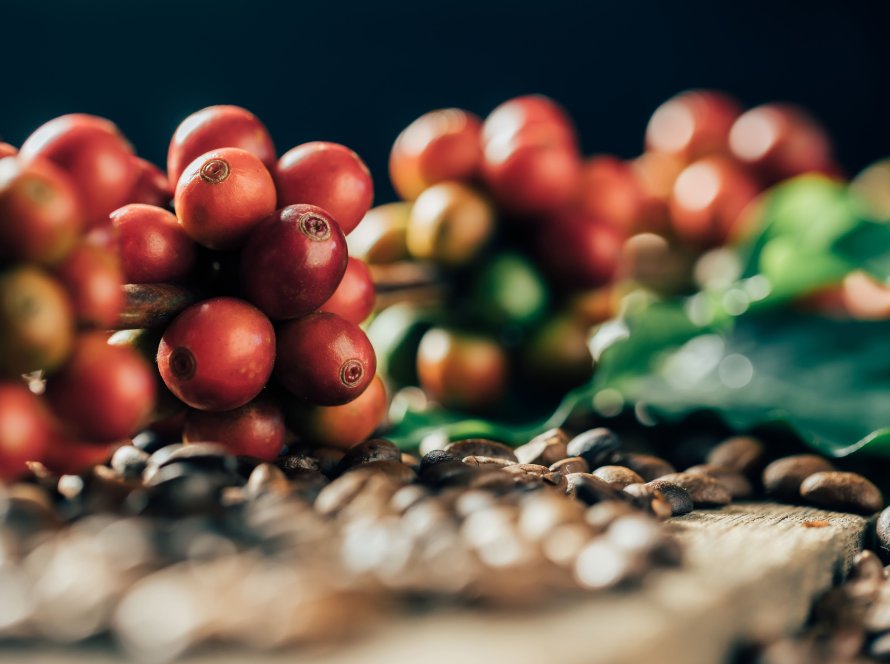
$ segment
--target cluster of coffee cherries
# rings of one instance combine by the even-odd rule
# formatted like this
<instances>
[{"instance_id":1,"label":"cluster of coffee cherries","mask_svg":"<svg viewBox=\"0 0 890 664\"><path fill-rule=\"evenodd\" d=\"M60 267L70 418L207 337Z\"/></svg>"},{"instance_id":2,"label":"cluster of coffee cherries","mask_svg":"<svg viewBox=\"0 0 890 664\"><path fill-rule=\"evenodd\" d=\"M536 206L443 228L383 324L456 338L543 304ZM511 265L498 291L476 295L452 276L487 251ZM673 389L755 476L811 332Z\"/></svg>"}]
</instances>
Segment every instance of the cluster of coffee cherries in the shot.
<instances>
[{"instance_id":1,"label":"cluster of coffee cherries","mask_svg":"<svg viewBox=\"0 0 890 664\"><path fill-rule=\"evenodd\" d=\"M213 106L194 113L181 123L170 142L166 174L138 157L113 123L94 116L69 114L46 123L0 162L0 371L5 380L0 392L0 476L16 476L28 461L38 461L57 472L75 472L107 457L110 448L144 430L158 437L223 443L233 453L270 460L277 457L288 439L347 447L366 438L382 420L388 403L371 344L359 326L374 309L375 289L365 263L348 256L346 238L372 205L373 187L369 171L356 153L337 143L313 142L295 147L279 158L267 129L251 112L236 106Z\"/></svg>"},{"instance_id":2,"label":"cluster of coffee cherries","mask_svg":"<svg viewBox=\"0 0 890 664\"><path fill-rule=\"evenodd\" d=\"M434 265L448 276L450 289L440 310L426 317L426 332L418 328L418 307L399 306L396 312L383 311L368 332L378 348L382 368L399 382L418 384L440 404L472 411L492 411L510 400L510 385L518 382L552 388L556 394L589 378L594 366L585 339L590 327L614 315L621 297L632 288L644 287L663 295L693 291L696 259L742 235L755 221L758 195L772 184L803 173L838 174L827 132L801 108L779 102L744 110L736 100L718 91L692 90L673 97L655 111L645 131L645 153L631 161L611 155L582 156L575 128L565 109L544 96L519 96L498 106L484 120L462 109L433 110L414 121L397 137L389 157L392 183L404 202L373 208L362 228L349 240L355 254L375 265L409 261ZM409 367L393 367L406 358Z\"/></svg>"}]
</instances>

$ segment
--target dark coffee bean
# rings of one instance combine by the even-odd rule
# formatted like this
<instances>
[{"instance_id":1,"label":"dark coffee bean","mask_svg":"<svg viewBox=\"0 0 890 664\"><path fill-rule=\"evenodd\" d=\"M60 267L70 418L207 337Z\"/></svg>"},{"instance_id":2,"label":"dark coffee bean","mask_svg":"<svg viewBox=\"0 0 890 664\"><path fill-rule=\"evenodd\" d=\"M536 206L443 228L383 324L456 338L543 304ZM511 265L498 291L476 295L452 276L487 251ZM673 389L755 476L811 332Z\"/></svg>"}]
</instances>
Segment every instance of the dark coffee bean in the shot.
<instances>
[{"instance_id":1,"label":"dark coffee bean","mask_svg":"<svg viewBox=\"0 0 890 664\"><path fill-rule=\"evenodd\" d=\"M170 444L170 441L160 435L156 432L151 430L146 430L139 433L132 438L132 445L144 451L150 455Z\"/></svg>"},{"instance_id":2,"label":"dark coffee bean","mask_svg":"<svg viewBox=\"0 0 890 664\"><path fill-rule=\"evenodd\" d=\"M481 466L474 470L473 474L469 477L466 484L469 488L478 489L483 489L489 493L502 494L524 488L531 487L537 487L541 485L541 478L525 476L521 477L513 474L502 472L503 469L493 467Z\"/></svg>"},{"instance_id":3,"label":"dark coffee bean","mask_svg":"<svg viewBox=\"0 0 890 664\"><path fill-rule=\"evenodd\" d=\"M314 503L322 489L330 483L328 477L318 471L306 469L290 478L290 483L292 491L292 495L301 499L309 503Z\"/></svg>"},{"instance_id":4,"label":"dark coffee bean","mask_svg":"<svg viewBox=\"0 0 890 664\"><path fill-rule=\"evenodd\" d=\"M262 463L256 467L250 475L244 488L245 495L249 499L254 499L260 496L270 494L282 496L287 495L292 491L286 475L281 469L274 465L269 463Z\"/></svg>"},{"instance_id":5,"label":"dark coffee bean","mask_svg":"<svg viewBox=\"0 0 890 664\"><path fill-rule=\"evenodd\" d=\"M782 458L772 462L763 471L762 480L765 492L769 496L777 499L795 502L800 501L800 486L805 479L814 473L834 470L834 466L826 459L817 455L807 454L801 454Z\"/></svg>"},{"instance_id":6,"label":"dark coffee bean","mask_svg":"<svg viewBox=\"0 0 890 664\"><path fill-rule=\"evenodd\" d=\"M292 454L279 458L276 462L277 466L288 478L303 471L308 470L320 471L320 465L319 460L314 457L300 453L298 454Z\"/></svg>"},{"instance_id":7,"label":"dark coffee bean","mask_svg":"<svg viewBox=\"0 0 890 664\"><path fill-rule=\"evenodd\" d=\"M613 464L627 467L635 472L646 482L653 480L664 475L676 472L676 469L667 461L659 457L653 455L637 453L624 453L620 452L615 454L611 460Z\"/></svg>"},{"instance_id":8,"label":"dark coffee bean","mask_svg":"<svg viewBox=\"0 0 890 664\"><path fill-rule=\"evenodd\" d=\"M696 507L719 506L729 504L732 498L730 492L722 484L708 476L681 472L667 475L657 479L675 484L686 490Z\"/></svg>"},{"instance_id":9,"label":"dark coffee bean","mask_svg":"<svg viewBox=\"0 0 890 664\"><path fill-rule=\"evenodd\" d=\"M236 457L230 454L224 446L216 443L193 443L179 446L169 452L165 452L174 446L168 446L151 456L142 477L146 483L150 483L155 472L160 469L173 464L187 463L191 467L201 467L220 471L225 474L237 474L238 464Z\"/></svg>"},{"instance_id":10,"label":"dark coffee bean","mask_svg":"<svg viewBox=\"0 0 890 664\"><path fill-rule=\"evenodd\" d=\"M591 474L585 473L573 473L566 475L567 485L566 493L589 505L605 501L618 500L629 500L628 496L601 479Z\"/></svg>"},{"instance_id":11,"label":"dark coffee bean","mask_svg":"<svg viewBox=\"0 0 890 664\"><path fill-rule=\"evenodd\" d=\"M83 510L87 513L116 512L121 510L130 493L141 486L141 481L137 479L125 479L112 469L98 464L82 475L83 487L79 497Z\"/></svg>"},{"instance_id":12,"label":"dark coffee bean","mask_svg":"<svg viewBox=\"0 0 890 664\"><path fill-rule=\"evenodd\" d=\"M615 452L619 449L621 442L619 437L609 429L601 427L586 431L571 439L567 445L567 456L579 456L585 459L591 468L599 467Z\"/></svg>"},{"instance_id":13,"label":"dark coffee bean","mask_svg":"<svg viewBox=\"0 0 890 664\"><path fill-rule=\"evenodd\" d=\"M440 461L429 466L420 473L420 480L423 484L435 488L442 488L452 486L466 486L475 475L477 469L457 459Z\"/></svg>"},{"instance_id":14,"label":"dark coffee bean","mask_svg":"<svg viewBox=\"0 0 890 664\"><path fill-rule=\"evenodd\" d=\"M815 473L807 477L800 486L800 496L811 503L833 509L864 514L871 514L882 509L883 505L883 497L879 489L871 482L864 477L856 473L835 471L828 471Z\"/></svg>"},{"instance_id":15,"label":"dark coffee bean","mask_svg":"<svg viewBox=\"0 0 890 664\"><path fill-rule=\"evenodd\" d=\"M233 475L200 465L193 465L184 461L164 466L157 470L146 485L147 492L145 501L137 503L133 500L128 500L129 504L137 506L138 511L150 514L158 514L174 516L215 513L221 508L221 497L224 489L233 485ZM135 491L129 498L139 497Z\"/></svg>"},{"instance_id":16,"label":"dark coffee bean","mask_svg":"<svg viewBox=\"0 0 890 664\"><path fill-rule=\"evenodd\" d=\"M442 463L459 461L463 458L444 450L433 450L426 454L421 458L419 470L421 475L429 468L437 464Z\"/></svg>"},{"instance_id":17,"label":"dark coffee bean","mask_svg":"<svg viewBox=\"0 0 890 664\"><path fill-rule=\"evenodd\" d=\"M341 473L358 465L376 461L390 461L401 462L401 451L390 441L380 438L374 438L354 446L345 452L338 465L338 469Z\"/></svg>"},{"instance_id":18,"label":"dark coffee bean","mask_svg":"<svg viewBox=\"0 0 890 664\"><path fill-rule=\"evenodd\" d=\"M762 443L755 438L747 436L737 436L728 439L714 447L707 455L706 463L734 469L752 479L758 477L765 463L765 449Z\"/></svg>"},{"instance_id":19,"label":"dark coffee bean","mask_svg":"<svg viewBox=\"0 0 890 664\"><path fill-rule=\"evenodd\" d=\"M0 484L0 527L14 536L14 545L25 547L32 536L39 535L44 531L58 528L63 524L53 507L52 501L47 491L36 485L20 483L6 487Z\"/></svg>"},{"instance_id":20,"label":"dark coffee bean","mask_svg":"<svg viewBox=\"0 0 890 664\"><path fill-rule=\"evenodd\" d=\"M646 486L655 489L659 490L668 502L671 508L672 516L678 516L692 512L694 505L688 491L679 485L663 480L654 480L647 483Z\"/></svg>"},{"instance_id":21,"label":"dark coffee bean","mask_svg":"<svg viewBox=\"0 0 890 664\"><path fill-rule=\"evenodd\" d=\"M132 445L124 445L116 450L113 455L110 462L111 467L122 477L126 479L140 479L149 459L149 454L142 450Z\"/></svg>"},{"instance_id":22,"label":"dark coffee bean","mask_svg":"<svg viewBox=\"0 0 890 664\"><path fill-rule=\"evenodd\" d=\"M582 457L568 457L550 465L550 470L554 472L560 472L566 475L573 473L587 473L591 470L589 465Z\"/></svg>"},{"instance_id":23,"label":"dark coffee bean","mask_svg":"<svg viewBox=\"0 0 890 664\"><path fill-rule=\"evenodd\" d=\"M882 511L877 520L876 525L876 535L882 557L885 561L890 559L890 508L887 508Z\"/></svg>"},{"instance_id":24,"label":"dark coffee bean","mask_svg":"<svg viewBox=\"0 0 890 664\"><path fill-rule=\"evenodd\" d=\"M624 486L623 491L634 498L634 503L661 520L666 519L673 515L673 510L671 505L661 491L655 487L651 487L645 484L636 483Z\"/></svg>"},{"instance_id":25,"label":"dark coffee bean","mask_svg":"<svg viewBox=\"0 0 890 664\"><path fill-rule=\"evenodd\" d=\"M245 481L248 479L255 468L263 463L263 461L255 457L247 456L236 456L235 458L237 466L237 472Z\"/></svg>"},{"instance_id":26,"label":"dark coffee bean","mask_svg":"<svg viewBox=\"0 0 890 664\"><path fill-rule=\"evenodd\" d=\"M876 592L884 581L884 567L881 561L875 553L869 550L862 550L855 556L847 577L847 583L857 583L864 582L874 584Z\"/></svg>"},{"instance_id":27,"label":"dark coffee bean","mask_svg":"<svg viewBox=\"0 0 890 664\"><path fill-rule=\"evenodd\" d=\"M567 445L569 438L563 430L555 428L538 435L522 446L516 448L515 453L517 460L521 463L532 463L544 465L549 465L567 457Z\"/></svg>"},{"instance_id":28,"label":"dark coffee bean","mask_svg":"<svg viewBox=\"0 0 890 664\"><path fill-rule=\"evenodd\" d=\"M725 486L730 493L733 499L744 499L752 497L754 491L753 487L747 477L740 472L734 469L711 464L702 464L688 468L685 473L700 474L706 475L716 480Z\"/></svg>"},{"instance_id":29,"label":"dark coffee bean","mask_svg":"<svg viewBox=\"0 0 890 664\"><path fill-rule=\"evenodd\" d=\"M348 469L346 472L352 472L359 470L374 472L383 474L397 482L406 484L415 480L418 477L412 468L403 464L399 461L385 460L378 460L361 464Z\"/></svg>"},{"instance_id":30,"label":"dark coffee bean","mask_svg":"<svg viewBox=\"0 0 890 664\"><path fill-rule=\"evenodd\" d=\"M158 469L174 452L183 447L182 443L174 443L163 447L151 454L145 468L143 475L143 480L148 481L151 477Z\"/></svg>"},{"instance_id":31,"label":"dark coffee bean","mask_svg":"<svg viewBox=\"0 0 890 664\"><path fill-rule=\"evenodd\" d=\"M483 466L504 467L512 465L515 465L516 462L507 459L481 456L467 456L462 459L463 463L473 466Z\"/></svg>"},{"instance_id":32,"label":"dark coffee bean","mask_svg":"<svg viewBox=\"0 0 890 664\"><path fill-rule=\"evenodd\" d=\"M483 456L501 458L517 461L516 456L512 448L502 443L486 439L476 438L478 439L469 439L453 442L446 446L445 450L460 459L469 456Z\"/></svg>"},{"instance_id":33,"label":"dark coffee bean","mask_svg":"<svg viewBox=\"0 0 890 664\"><path fill-rule=\"evenodd\" d=\"M341 460L344 455L344 451L338 448L326 446L313 447L307 455L313 458L317 461L319 471L329 478L337 477L337 469Z\"/></svg>"},{"instance_id":34,"label":"dark coffee bean","mask_svg":"<svg viewBox=\"0 0 890 664\"><path fill-rule=\"evenodd\" d=\"M606 465L597 468L591 473L609 484L613 487L620 490L631 484L643 483L644 479L638 474L632 470L626 467L614 465Z\"/></svg>"},{"instance_id":35,"label":"dark coffee bean","mask_svg":"<svg viewBox=\"0 0 890 664\"><path fill-rule=\"evenodd\" d=\"M362 470L356 470L347 473L332 481L320 491L314 503L314 507L319 513L327 515L339 512L351 502L360 492L374 474L373 472Z\"/></svg>"}]
</instances>

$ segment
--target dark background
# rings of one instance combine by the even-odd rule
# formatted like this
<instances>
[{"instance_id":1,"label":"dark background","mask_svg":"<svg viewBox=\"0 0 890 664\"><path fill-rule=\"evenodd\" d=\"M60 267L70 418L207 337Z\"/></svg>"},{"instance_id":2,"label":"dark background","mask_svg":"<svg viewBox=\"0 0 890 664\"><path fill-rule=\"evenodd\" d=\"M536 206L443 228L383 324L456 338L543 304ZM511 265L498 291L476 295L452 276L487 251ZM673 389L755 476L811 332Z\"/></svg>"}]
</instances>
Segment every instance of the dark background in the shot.
<instances>
[{"instance_id":1,"label":"dark background","mask_svg":"<svg viewBox=\"0 0 890 664\"><path fill-rule=\"evenodd\" d=\"M512 0L429 2L317 2L285 6L260 0L247 3L205 0L194 2L0 2L0 137L19 145L36 126L56 115L76 111L105 115L118 123L143 156L163 165L170 135L186 114L213 103L243 104L262 118L270 129L280 152L307 140L332 140L351 146L367 161L376 179L379 203L393 197L386 173L387 150L400 129L421 113L437 107L459 106L484 114L509 96L541 91L561 101L576 119L586 152L612 152L629 158L640 152L646 119L661 101L687 87L717 87L731 92L748 105L781 98L804 104L830 128L841 161L850 172L890 153L890 2L751 2L626 0L622 2L589 2Z\"/></svg>"}]
</instances>

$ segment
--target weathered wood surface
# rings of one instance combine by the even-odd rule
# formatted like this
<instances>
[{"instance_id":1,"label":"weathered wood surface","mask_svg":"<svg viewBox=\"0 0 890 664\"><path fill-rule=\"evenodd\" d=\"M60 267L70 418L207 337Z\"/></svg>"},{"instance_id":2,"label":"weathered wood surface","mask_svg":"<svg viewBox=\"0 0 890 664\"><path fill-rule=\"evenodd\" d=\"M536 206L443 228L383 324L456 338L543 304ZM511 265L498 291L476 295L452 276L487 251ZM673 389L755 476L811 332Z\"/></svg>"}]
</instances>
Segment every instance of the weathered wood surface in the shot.
<instances>
[{"instance_id":1,"label":"weathered wood surface","mask_svg":"<svg viewBox=\"0 0 890 664\"><path fill-rule=\"evenodd\" d=\"M468 664L500 662L531 664L553 661L562 664L637 664L648 660L666 664L715 664L723 661L734 643L748 639L773 637L793 631L805 621L812 599L839 578L861 546L867 523L862 517L817 509L769 504L735 504L719 510L701 511L672 520L668 526L686 543L687 560L683 569L655 574L638 590L600 594L589 599L546 610L511 613L468 611L436 612L420 616L405 616L379 625L372 633L349 643L319 650L277 653L263 656L245 652L203 651L186 658L192 664L278 663L323 664L386 664L416 662L427 664ZM0 648L0 660L27 664L122 661L109 651L21 651ZM805 522L828 522L822 527L806 527Z\"/></svg>"}]
</instances>

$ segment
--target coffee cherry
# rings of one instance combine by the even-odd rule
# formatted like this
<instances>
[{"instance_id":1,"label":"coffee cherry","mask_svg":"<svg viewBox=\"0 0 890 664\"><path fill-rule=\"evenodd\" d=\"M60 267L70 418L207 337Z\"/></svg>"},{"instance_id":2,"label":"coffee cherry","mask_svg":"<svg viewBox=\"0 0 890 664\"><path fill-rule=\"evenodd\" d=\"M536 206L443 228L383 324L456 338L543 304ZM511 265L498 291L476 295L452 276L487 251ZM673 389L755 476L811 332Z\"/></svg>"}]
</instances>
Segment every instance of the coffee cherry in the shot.
<instances>
[{"instance_id":1,"label":"coffee cherry","mask_svg":"<svg viewBox=\"0 0 890 664\"><path fill-rule=\"evenodd\" d=\"M733 156L754 169L768 184L809 172L817 172L834 175L839 171L833 159L831 142L823 126L805 111L793 105L776 103L758 106L741 115L732 127L729 139Z\"/></svg>"},{"instance_id":2,"label":"coffee cherry","mask_svg":"<svg viewBox=\"0 0 890 664\"><path fill-rule=\"evenodd\" d=\"M338 224L345 235L349 234L358 224L371 207L373 199L373 182L368 168L355 152L339 144L326 142L310 142L291 149L279 159L275 172L275 179L278 190L278 207L300 204L317 206L328 212Z\"/></svg>"},{"instance_id":3,"label":"coffee cherry","mask_svg":"<svg viewBox=\"0 0 890 664\"><path fill-rule=\"evenodd\" d=\"M850 183L850 190L855 196L861 206L863 212L868 218L883 221L890 221L890 159L883 159L869 165L858 174Z\"/></svg>"},{"instance_id":4,"label":"coffee cherry","mask_svg":"<svg viewBox=\"0 0 890 664\"><path fill-rule=\"evenodd\" d=\"M345 272L348 258L345 236L330 215L322 209L308 205L292 205L276 212L263 221L251 234L241 256L241 283L248 298L272 319L279 320L294 318L307 314L325 303L335 291Z\"/></svg>"},{"instance_id":5,"label":"coffee cherry","mask_svg":"<svg viewBox=\"0 0 890 664\"><path fill-rule=\"evenodd\" d=\"M542 141L550 143L560 143L573 147L577 145L576 133L572 122L565 110L553 100L543 95L527 95L511 99L503 103L493 110L485 120L482 130L482 139L485 146L493 141L508 139L524 131L532 130Z\"/></svg>"},{"instance_id":6,"label":"coffee cherry","mask_svg":"<svg viewBox=\"0 0 890 664\"><path fill-rule=\"evenodd\" d=\"M478 117L460 109L450 108L426 113L412 123L400 133L393 146L389 161L389 172L394 188L404 200L413 200L431 185L448 180L472 180L479 174L482 160L481 132L482 124Z\"/></svg>"},{"instance_id":7,"label":"coffee cherry","mask_svg":"<svg viewBox=\"0 0 890 664\"><path fill-rule=\"evenodd\" d=\"M83 242L73 249L57 269L57 274L69 295L74 308L75 317L81 326L104 329L112 327L115 323L124 306L125 297L122 289L124 282L119 260L116 254L101 246L96 246Z\"/></svg>"},{"instance_id":8,"label":"coffee cherry","mask_svg":"<svg viewBox=\"0 0 890 664\"><path fill-rule=\"evenodd\" d=\"M274 211L276 198L274 182L268 170L256 156L237 148L221 148L201 155L188 165L182 174L176 187L174 205L178 219L188 235L197 242L212 249L229 249L237 247L260 221Z\"/></svg>"},{"instance_id":9,"label":"coffee cherry","mask_svg":"<svg viewBox=\"0 0 890 664\"><path fill-rule=\"evenodd\" d=\"M342 279L331 297L320 307L320 311L332 313L356 324L360 324L367 319L374 307L375 295L375 288L370 271L365 263L355 258L349 257L346 269Z\"/></svg>"},{"instance_id":10,"label":"coffee cherry","mask_svg":"<svg viewBox=\"0 0 890 664\"><path fill-rule=\"evenodd\" d=\"M376 358L373 349L364 332L356 325L334 314L318 312L284 324L279 330L275 375L281 383L291 394L313 404L329 406L344 404L354 399L363 392L376 374Z\"/></svg>"},{"instance_id":11,"label":"coffee cherry","mask_svg":"<svg viewBox=\"0 0 890 664\"><path fill-rule=\"evenodd\" d=\"M493 339L470 333L432 327L422 338L417 352L417 369L420 385L433 399L447 407L476 411L488 409L498 403L506 391L507 383L508 361L503 348Z\"/></svg>"},{"instance_id":12,"label":"coffee cherry","mask_svg":"<svg viewBox=\"0 0 890 664\"><path fill-rule=\"evenodd\" d=\"M464 265L476 257L493 234L495 221L493 206L471 187L457 182L444 182L432 186L421 194L413 205L406 234L407 246L413 257L450 266Z\"/></svg>"},{"instance_id":13,"label":"coffee cherry","mask_svg":"<svg viewBox=\"0 0 890 664\"><path fill-rule=\"evenodd\" d=\"M139 174L134 188L126 199L128 203L144 204L166 208L170 206L173 198L173 189L167 176L155 165L141 158L135 158Z\"/></svg>"},{"instance_id":14,"label":"coffee cherry","mask_svg":"<svg viewBox=\"0 0 890 664\"><path fill-rule=\"evenodd\" d=\"M596 220L573 214L565 214L553 218L538 228L535 246L542 261L548 272L562 285L572 288L583 288L596 286L607 283L614 275L625 234L613 227Z\"/></svg>"},{"instance_id":15,"label":"coffee cherry","mask_svg":"<svg viewBox=\"0 0 890 664\"><path fill-rule=\"evenodd\" d=\"M608 155L600 155L587 160L584 164L579 185L577 207L585 215L627 232L631 232L645 226L645 192L633 168L629 163Z\"/></svg>"},{"instance_id":16,"label":"coffee cherry","mask_svg":"<svg viewBox=\"0 0 890 664\"><path fill-rule=\"evenodd\" d=\"M192 114L180 123L173 136L168 150L167 169L171 188L175 188L182 173L190 163L200 156L210 151L222 148L238 148L253 154L271 171L274 167L276 156L275 146L266 128L258 118L245 109L230 105L218 105L205 108Z\"/></svg>"},{"instance_id":17,"label":"coffee cherry","mask_svg":"<svg viewBox=\"0 0 890 664\"><path fill-rule=\"evenodd\" d=\"M742 111L737 101L723 93L709 90L691 90L677 95L658 107L649 122L646 131L646 148L653 151L668 153L689 161L714 153L727 153L730 129Z\"/></svg>"},{"instance_id":18,"label":"coffee cherry","mask_svg":"<svg viewBox=\"0 0 890 664\"><path fill-rule=\"evenodd\" d=\"M158 368L165 384L181 400L193 408L218 411L234 409L247 403L259 394L270 376L275 359L275 333L269 320L257 309L244 301L227 297L219 297L196 304L183 311L170 325L162 337L157 356Z\"/></svg>"},{"instance_id":19,"label":"coffee cherry","mask_svg":"<svg viewBox=\"0 0 890 664\"><path fill-rule=\"evenodd\" d=\"M670 205L671 218L674 232L683 240L694 245L705 247L722 244L732 235L734 227L744 209L759 194L759 186L746 170L731 160L720 156L710 156L702 159L690 165L679 175L674 185Z\"/></svg>"},{"instance_id":20,"label":"coffee cherry","mask_svg":"<svg viewBox=\"0 0 890 664\"><path fill-rule=\"evenodd\" d=\"M204 442L215 442L224 445L232 455L255 457L267 461L273 461L281 452L285 436L284 416L280 407L272 399L261 397L239 408L221 413L192 410L187 415L183 437L185 443Z\"/></svg>"},{"instance_id":21,"label":"coffee cherry","mask_svg":"<svg viewBox=\"0 0 890 664\"><path fill-rule=\"evenodd\" d=\"M550 300L550 293L545 279L533 263L523 255L516 252L502 252L487 261L477 274L473 282L471 294L472 310L477 317L487 323L492 329L500 331L506 328L522 328L535 322L543 316L547 310Z\"/></svg>"},{"instance_id":22,"label":"coffee cherry","mask_svg":"<svg viewBox=\"0 0 890 664\"><path fill-rule=\"evenodd\" d=\"M370 209L359 225L347 239L350 254L370 264L386 264L408 259L409 255L406 244L406 234L412 207L411 203L397 202L383 205Z\"/></svg>"},{"instance_id":23,"label":"coffee cherry","mask_svg":"<svg viewBox=\"0 0 890 664\"><path fill-rule=\"evenodd\" d=\"M74 333L74 316L71 303L62 286L58 281L43 271L32 266L23 266L0 275L0 375L10 377L37 370L53 371L66 359L73 343Z\"/></svg>"},{"instance_id":24,"label":"coffee cherry","mask_svg":"<svg viewBox=\"0 0 890 664\"><path fill-rule=\"evenodd\" d=\"M51 417L40 399L19 382L0 382L0 480L4 481L13 479L26 471L25 462L42 458L52 433Z\"/></svg>"},{"instance_id":25,"label":"coffee cherry","mask_svg":"<svg viewBox=\"0 0 890 664\"><path fill-rule=\"evenodd\" d=\"M14 156L18 154L18 149L14 146L8 143L0 142L0 159L11 156Z\"/></svg>"},{"instance_id":26,"label":"coffee cherry","mask_svg":"<svg viewBox=\"0 0 890 664\"><path fill-rule=\"evenodd\" d=\"M37 158L28 165L15 158L5 158L0 161L0 260L19 261L31 261L46 264L55 264L70 250L83 226L83 219L77 193L67 175L47 160Z\"/></svg>"},{"instance_id":27,"label":"coffee cherry","mask_svg":"<svg viewBox=\"0 0 890 664\"><path fill-rule=\"evenodd\" d=\"M347 449L369 438L386 416L388 405L385 386L379 376L375 376L364 392L349 403L337 406L314 406L299 402L288 408L288 418L294 432L302 443Z\"/></svg>"},{"instance_id":28,"label":"coffee cherry","mask_svg":"<svg viewBox=\"0 0 890 664\"><path fill-rule=\"evenodd\" d=\"M110 442L135 434L147 420L152 410L155 396L155 383L150 365L134 351L128 348L108 345L104 333L91 333L80 336L70 358L60 371L47 379L46 395L53 410L74 435L93 442Z\"/></svg>"},{"instance_id":29,"label":"coffee cherry","mask_svg":"<svg viewBox=\"0 0 890 664\"><path fill-rule=\"evenodd\" d=\"M593 375L594 361L588 346L589 327L573 318L563 315L553 317L545 322L535 331L522 351L522 365L527 374L530 384L540 389L562 392L583 383Z\"/></svg>"},{"instance_id":30,"label":"coffee cherry","mask_svg":"<svg viewBox=\"0 0 890 664\"><path fill-rule=\"evenodd\" d=\"M129 441L117 441L110 443L100 443L80 440L61 432L56 432L50 439L43 456L40 460L48 470L57 475L72 474L80 474L98 464L108 461L116 449Z\"/></svg>"},{"instance_id":31,"label":"coffee cherry","mask_svg":"<svg viewBox=\"0 0 890 664\"><path fill-rule=\"evenodd\" d=\"M28 163L39 157L47 158L68 174L78 192L87 224L93 226L105 224L110 212L125 204L139 177L139 168L133 157L132 148L113 123L102 118L83 114L72 114L56 118L39 127L25 142L20 149L19 158Z\"/></svg>"},{"instance_id":32,"label":"coffee cherry","mask_svg":"<svg viewBox=\"0 0 890 664\"><path fill-rule=\"evenodd\" d=\"M162 334L162 330L154 329L128 329L117 331L108 338L109 345L129 348L139 354L151 367L156 389L156 396L153 410L147 422L154 427L157 422L174 417L186 410L186 406L169 390L162 380L156 364L158 348Z\"/></svg>"},{"instance_id":33,"label":"coffee cherry","mask_svg":"<svg viewBox=\"0 0 890 664\"><path fill-rule=\"evenodd\" d=\"M111 213L112 223L117 233L122 267L127 283L148 283L175 282L184 279L193 268L196 259L195 244L179 224L175 216L163 208L142 204L130 204Z\"/></svg>"}]
</instances>

